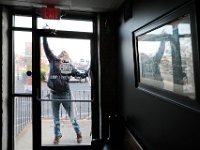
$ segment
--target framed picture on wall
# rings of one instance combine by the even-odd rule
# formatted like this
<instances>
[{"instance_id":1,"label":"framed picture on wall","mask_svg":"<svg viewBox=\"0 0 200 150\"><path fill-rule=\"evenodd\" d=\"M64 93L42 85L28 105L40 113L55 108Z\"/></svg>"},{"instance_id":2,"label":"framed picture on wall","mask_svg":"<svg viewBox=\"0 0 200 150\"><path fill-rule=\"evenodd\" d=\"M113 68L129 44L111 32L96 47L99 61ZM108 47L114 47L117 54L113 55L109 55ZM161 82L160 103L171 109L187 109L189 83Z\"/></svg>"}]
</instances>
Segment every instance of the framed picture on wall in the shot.
<instances>
[{"instance_id":1,"label":"framed picture on wall","mask_svg":"<svg viewBox=\"0 0 200 150\"><path fill-rule=\"evenodd\" d=\"M196 22L194 5L193 3L189 3L171 12L160 18L141 28L137 30L132 32L133 38L134 59L136 65L135 69L136 85L137 88L144 90L155 95L163 96L168 97L176 101L183 101L179 98L192 101L197 101L199 96L197 89L199 89L199 55L197 45L198 45L197 36Z\"/></svg>"}]
</instances>

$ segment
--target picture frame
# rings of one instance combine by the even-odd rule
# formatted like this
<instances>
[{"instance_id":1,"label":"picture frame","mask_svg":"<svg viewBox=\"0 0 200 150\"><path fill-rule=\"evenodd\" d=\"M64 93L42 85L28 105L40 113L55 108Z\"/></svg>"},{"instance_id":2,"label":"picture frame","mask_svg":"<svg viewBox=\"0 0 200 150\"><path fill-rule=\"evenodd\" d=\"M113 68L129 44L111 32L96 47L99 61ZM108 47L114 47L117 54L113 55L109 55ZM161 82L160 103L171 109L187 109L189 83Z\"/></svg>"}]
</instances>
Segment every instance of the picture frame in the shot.
<instances>
[{"instance_id":1,"label":"picture frame","mask_svg":"<svg viewBox=\"0 0 200 150\"><path fill-rule=\"evenodd\" d=\"M200 111L199 106L195 104L199 101L199 92L197 91L199 88L199 59L197 34L195 6L194 2L190 2L168 13L146 25L132 32L133 46L134 55L135 73L135 86L136 88L144 91L156 96L162 97L164 99L189 107L191 107Z\"/></svg>"}]
</instances>

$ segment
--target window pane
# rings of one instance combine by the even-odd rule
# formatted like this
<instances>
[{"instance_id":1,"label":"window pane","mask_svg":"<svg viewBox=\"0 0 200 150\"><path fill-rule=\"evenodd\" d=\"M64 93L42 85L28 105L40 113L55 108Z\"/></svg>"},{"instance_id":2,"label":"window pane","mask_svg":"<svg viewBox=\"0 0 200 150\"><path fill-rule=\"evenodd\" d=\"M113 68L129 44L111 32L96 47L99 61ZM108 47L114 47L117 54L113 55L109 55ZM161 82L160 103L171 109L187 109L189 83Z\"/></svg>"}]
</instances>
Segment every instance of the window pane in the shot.
<instances>
[{"instance_id":1,"label":"window pane","mask_svg":"<svg viewBox=\"0 0 200 150\"><path fill-rule=\"evenodd\" d=\"M31 71L32 73L32 34L31 32L15 31L14 32L14 44L15 62L15 74L14 78L15 86L15 93L32 93L32 76L27 75L27 71Z\"/></svg>"},{"instance_id":2,"label":"window pane","mask_svg":"<svg viewBox=\"0 0 200 150\"><path fill-rule=\"evenodd\" d=\"M164 26L153 31L151 31L147 34L142 35L138 37L139 62L140 64L140 81L151 86L171 91L181 95L186 96L192 99L195 99L195 92L193 60L193 54L191 32L190 21L190 17L189 15L179 19L175 20L172 22Z\"/></svg>"},{"instance_id":3,"label":"window pane","mask_svg":"<svg viewBox=\"0 0 200 150\"><path fill-rule=\"evenodd\" d=\"M40 29L44 28L43 27L47 25L52 29L67 31L71 31L84 32L88 32L92 33L93 31L93 25L92 21L73 20L59 19L61 20L51 20L39 18L37 18L38 23L38 27L36 28Z\"/></svg>"},{"instance_id":4,"label":"window pane","mask_svg":"<svg viewBox=\"0 0 200 150\"><path fill-rule=\"evenodd\" d=\"M14 18L14 22L13 26L16 27L21 27L32 28L32 17L23 16L19 16L15 15Z\"/></svg>"},{"instance_id":5,"label":"window pane","mask_svg":"<svg viewBox=\"0 0 200 150\"><path fill-rule=\"evenodd\" d=\"M15 150L32 150L32 113L32 98L27 96L28 97L21 97L19 96L14 98L14 119L14 131Z\"/></svg>"},{"instance_id":6,"label":"window pane","mask_svg":"<svg viewBox=\"0 0 200 150\"><path fill-rule=\"evenodd\" d=\"M91 130L91 99L90 78L88 73L90 65L90 49L91 41L83 39L56 38L49 38L48 36L47 40L51 51L54 55L46 49L46 53L43 44L43 38L41 38L41 56L40 60L41 70L40 69L41 77L41 97L44 101L41 102L42 138L42 145L49 145L53 144L53 140L56 135L58 136L62 133L62 137L59 144L72 145L77 144L76 134L79 130L77 127L72 125L78 123L81 131L83 135L83 140L81 144L91 145L91 138L90 134ZM73 72L69 72L72 66L74 67ZM67 90L62 90L66 87L67 87ZM68 86L63 86L63 84L68 85ZM53 93L51 89L54 89Z\"/></svg>"}]
</instances>

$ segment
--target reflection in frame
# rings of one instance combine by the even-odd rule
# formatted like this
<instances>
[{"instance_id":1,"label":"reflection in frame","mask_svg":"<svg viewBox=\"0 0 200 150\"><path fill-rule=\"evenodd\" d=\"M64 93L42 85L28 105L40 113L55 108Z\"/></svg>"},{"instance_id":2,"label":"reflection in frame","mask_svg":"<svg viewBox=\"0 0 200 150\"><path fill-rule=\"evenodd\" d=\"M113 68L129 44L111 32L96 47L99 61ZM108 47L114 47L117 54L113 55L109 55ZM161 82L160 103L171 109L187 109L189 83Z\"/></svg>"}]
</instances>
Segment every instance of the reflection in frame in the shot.
<instances>
[{"instance_id":1,"label":"reflection in frame","mask_svg":"<svg viewBox=\"0 0 200 150\"><path fill-rule=\"evenodd\" d=\"M191 99L195 99L194 71L193 66L193 62L192 39L191 32L190 15L184 15L184 16L166 24L163 26L156 29L137 36L136 38L137 46L137 52L139 60L138 64L139 74L139 82L146 85L152 86L156 88L167 90L190 98Z\"/></svg>"}]
</instances>

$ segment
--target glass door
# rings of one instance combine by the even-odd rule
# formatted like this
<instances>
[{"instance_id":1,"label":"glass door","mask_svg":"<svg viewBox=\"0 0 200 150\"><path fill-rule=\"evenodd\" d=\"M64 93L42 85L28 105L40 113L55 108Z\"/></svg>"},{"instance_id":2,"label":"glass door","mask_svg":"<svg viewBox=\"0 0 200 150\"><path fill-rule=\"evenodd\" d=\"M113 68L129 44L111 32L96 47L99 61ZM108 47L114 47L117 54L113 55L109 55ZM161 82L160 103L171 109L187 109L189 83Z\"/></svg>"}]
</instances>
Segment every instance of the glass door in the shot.
<instances>
[{"instance_id":1,"label":"glass door","mask_svg":"<svg viewBox=\"0 0 200 150\"><path fill-rule=\"evenodd\" d=\"M58 146L62 145L75 145L79 144L86 145L90 145L92 137L91 136L91 86L90 81L91 44L91 40L89 39L66 38L60 37L55 37L41 36L40 39L40 95L41 117L41 145L43 146L54 145Z\"/></svg>"},{"instance_id":2,"label":"glass door","mask_svg":"<svg viewBox=\"0 0 200 150\"><path fill-rule=\"evenodd\" d=\"M32 129L32 45L32 32L26 31L13 31L13 42L14 60L13 75L14 73L13 80L14 89L13 92L13 101L12 101L14 108L13 106L14 111L13 122L14 122L13 126L14 132L14 149L17 150L25 149L28 150L32 150L32 134L33 136Z\"/></svg>"},{"instance_id":3,"label":"glass door","mask_svg":"<svg viewBox=\"0 0 200 150\"><path fill-rule=\"evenodd\" d=\"M58 149L66 149L67 146L75 146L90 147L92 136L97 137L99 133L98 87L97 81L98 73L96 44L95 37L96 29L93 29L93 20L76 20L63 18L60 20L47 20L30 16L22 16L14 15L12 31L13 35L13 53L14 59L12 68L14 73L13 80L13 123L14 131L13 133L14 149L19 150L23 149L30 150L51 149L52 146ZM48 43L48 47L51 52L49 54L45 53L45 46L44 38ZM43 29L46 24L50 25L51 29ZM56 83L57 79L62 80L61 84ZM92 85L91 83L90 72L93 72L92 77ZM95 118L95 123L93 122L91 117ZM54 68L52 72L50 68ZM55 102L57 107L54 107Z\"/></svg>"}]
</instances>

